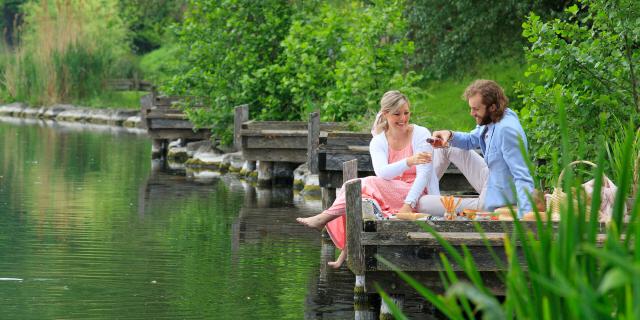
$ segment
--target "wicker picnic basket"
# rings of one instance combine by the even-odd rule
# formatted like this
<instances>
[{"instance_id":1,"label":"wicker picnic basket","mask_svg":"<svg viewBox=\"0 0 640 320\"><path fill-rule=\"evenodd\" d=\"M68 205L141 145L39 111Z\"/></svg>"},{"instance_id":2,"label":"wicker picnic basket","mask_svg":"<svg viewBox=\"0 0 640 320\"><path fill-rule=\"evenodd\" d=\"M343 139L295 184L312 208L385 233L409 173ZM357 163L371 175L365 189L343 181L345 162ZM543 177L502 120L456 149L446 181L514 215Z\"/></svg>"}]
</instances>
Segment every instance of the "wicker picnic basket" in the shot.
<instances>
[{"instance_id":1,"label":"wicker picnic basket","mask_svg":"<svg viewBox=\"0 0 640 320\"><path fill-rule=\"evenodd\" d=\"M547 210L552 213L552 217L556 220L559 218L561 203L566 202L567 195L562 189L562 182L564 175L565 171L571 167L578 164L587 164L593 167L597 167L597 165L589 161L583 160L578 160L568 164L561 172L558 178L557 184L552 193L546 197L547 206ZM574 201L575 204L575 198Z\"/></svg>"}]
</instances>

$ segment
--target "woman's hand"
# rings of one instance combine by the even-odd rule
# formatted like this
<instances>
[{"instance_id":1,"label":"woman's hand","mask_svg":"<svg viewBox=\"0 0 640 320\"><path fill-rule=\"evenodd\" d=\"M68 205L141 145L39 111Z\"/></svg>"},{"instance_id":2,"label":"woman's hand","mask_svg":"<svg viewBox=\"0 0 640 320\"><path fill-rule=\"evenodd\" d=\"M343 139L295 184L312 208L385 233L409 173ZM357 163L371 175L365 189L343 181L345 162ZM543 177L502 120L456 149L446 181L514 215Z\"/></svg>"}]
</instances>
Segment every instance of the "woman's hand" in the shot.
<instances>
[{"instance_id":1,"label":"woman's hand","mask_svg":"<svg viewBox=\"0 0 640 320\"><path fill-rule=\"evenodd\" d=\"M407 158L407 164L408 166L412 166L422 164L431 163L432 159L432 154L427 152L421 152L413 155L412 156Z\"/></svg>"},{"instance_id":2,"label":"woman's hand","mask_svg":"<svg viewBox=\"0 0 640 320\"><path fill-rule=\"evenodd\" d=\"M399 210L398 212L401 213L413 213L413 209L410 205L405 203Z\"/></svg>"}]
</instances>

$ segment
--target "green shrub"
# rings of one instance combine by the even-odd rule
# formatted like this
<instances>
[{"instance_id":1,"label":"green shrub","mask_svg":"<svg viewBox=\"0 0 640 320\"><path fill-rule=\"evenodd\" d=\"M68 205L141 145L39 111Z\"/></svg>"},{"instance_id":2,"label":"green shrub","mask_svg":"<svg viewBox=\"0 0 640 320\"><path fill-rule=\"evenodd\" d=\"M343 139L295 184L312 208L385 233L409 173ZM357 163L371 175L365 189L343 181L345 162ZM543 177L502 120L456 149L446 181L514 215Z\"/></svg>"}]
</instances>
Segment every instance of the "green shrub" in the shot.
<instances>
[{"instance_id":1,"label":"green shrub","mask_svg":"<svg viewBox=\"0 0 640 320\"><path fill-rule=\"evenodd\" d=\"M191 1L191 8L184 22L177 31L183 64L179 74L163 88L169 93L196 98L187 101L186 111L192 121L202 127L214 127L214 132L228 142L234 106L249 103L251 119L288 120L303 120L309 111L321 109L323 120L336 120L357 119L366 113L378 111L377 103L383 92L392 89L399 89L411 94L418 76L406 69L406 57L412 53L412 44L405 39L406 28L401 15L403 6L403 1L378 0L368 4L362 1L333 1L329 4L319 1L295 1L289 4L278 1L223 1L215 5L211 0ZM203 103L209 108L203 108L194 106Z\"/></svg>"},{"instance_id":2,"label":"green shrub","mask_svg":"<svg viewBox=\"0 0 640 320\"><path fill-rule=\"evenodd\" d=\"M511 0L489 1L457 0L407 0L405 15L408 25L408 37L415 43L416 53L410 57L412 68L429 79L445 79L466 74L479 64L489 64L498 59L520 56L524 42L521 36L521 24L531 10L544 17L551 16L564 8L566 1L517 1Z\"/></svg>"},{"instance_id":3,"label":"green shrub","mask_svg":"<svg viewBox=\"0 0 640 320\"><path fill-rule=\"evenodd\" d=\"M552 167L556 165L553 154L559 144L558 108L554 99L556 91L571 100L567 110L569 120L569 137L573 145L578 146L578 139L585 140L583 157L594 159L597 148L596 137L603 135L609 140L623 130L617 123L638 122L639 101L637 72L640 55L637 45L640 32L640 2L632 0L609 1L594 0L582 2L567 9L563 18L545 22L537 15L531 14L523 25L523 34L532 46L526 50L528 69L526 73L529 79L518 86L523 100L523 107L520 114L532 148L532 155L539 162L538 173L546 183L553 177ZM569 151L575 152L576 148Z\"/></svg>"},{"instance_id":4,"label":"green shrub","mask_svg":"<svg viewBox=\"0 0 640 320\"><path fill-rule=\"evenodd\" d=\"M192 0L183 22L176 30L181 62L177 67L178 72L163 89L168 93L182 96L197 97L198 101L186 101L187 114L192 122L199 127L211 127L215 124L214 132L229 142L231 137L229 132L234 106L255 101L255 96L248 100L248 92L240 80L252 75L258 70L277 63L282 50L280 43L285 36L290 24L291 6L287 3L275 0L259 1L244 0L234 1ZM208 108L191 108L204 100ZM261 113L257 106L252 106L252 114Z\"/></svg>"}]
</instances>

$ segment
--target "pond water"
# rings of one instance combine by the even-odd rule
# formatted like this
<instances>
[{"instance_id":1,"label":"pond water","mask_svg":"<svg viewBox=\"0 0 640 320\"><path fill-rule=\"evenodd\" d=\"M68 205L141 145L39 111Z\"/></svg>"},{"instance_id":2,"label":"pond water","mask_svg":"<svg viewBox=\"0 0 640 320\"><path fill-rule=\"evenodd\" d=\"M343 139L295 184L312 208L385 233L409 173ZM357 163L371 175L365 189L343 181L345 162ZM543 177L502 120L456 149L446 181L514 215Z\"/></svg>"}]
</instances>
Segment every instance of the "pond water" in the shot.
<instances>
[{"instance_id":1,"label":"pond water","mask_svg":"<svg viewBox=\"0 0 640 320\"><path fill-rule=\"evenodd\" d=\"M203 180L189 178L151 161L150 141L145 135L113 128L6 119L0 119L0 304L0 318L21 319L165 319L353 319L353 276L345 269L327 272L320 269L320 235L296 224L293 218L318 212L319 202L299 201L290 189L257 189L231 176Z\"/></svg>"}]
</instances>

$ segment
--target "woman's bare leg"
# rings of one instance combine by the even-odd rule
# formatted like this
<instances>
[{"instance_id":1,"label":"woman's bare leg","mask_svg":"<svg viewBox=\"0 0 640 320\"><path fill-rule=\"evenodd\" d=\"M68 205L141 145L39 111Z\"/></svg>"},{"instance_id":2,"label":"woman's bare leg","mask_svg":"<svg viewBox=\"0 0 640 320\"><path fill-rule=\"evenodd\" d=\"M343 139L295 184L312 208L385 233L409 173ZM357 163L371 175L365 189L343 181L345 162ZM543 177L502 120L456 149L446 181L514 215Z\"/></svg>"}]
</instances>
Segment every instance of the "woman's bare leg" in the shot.
<instances>
[{"instance_id":1,"label":"woman's bare leg","mask_svg":"<svg viewBox=\"0 0 640 320\"><path fill-rule=\"evenodd\" d=\"M328 265L333 268L336 269L340 268L340 267L346 259L347 251L346 247L345 247L340 254L336 261L328 262Z\"/></svg>"},{"instance_id":2,"label":"woman's bare leg","mask_svg":"<svg viewBox=\"0 0 640 320\"><path fill-rule=\"evenodd\" d=\"M301 218L297 218L296 221L304 225L321 231L328 222L340 216L338 215L331 215L323 212L311 217Z\"/></svg>"}]
</instances>

